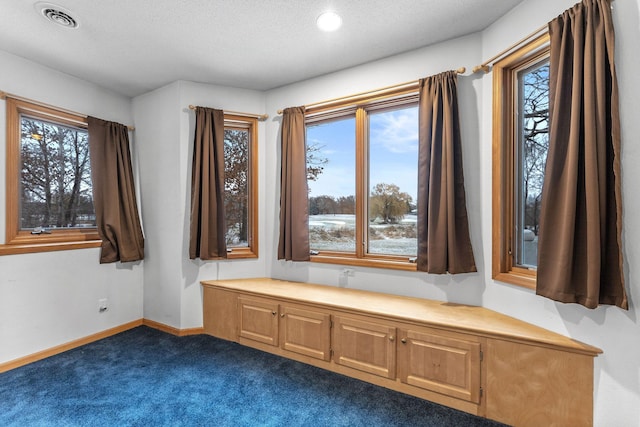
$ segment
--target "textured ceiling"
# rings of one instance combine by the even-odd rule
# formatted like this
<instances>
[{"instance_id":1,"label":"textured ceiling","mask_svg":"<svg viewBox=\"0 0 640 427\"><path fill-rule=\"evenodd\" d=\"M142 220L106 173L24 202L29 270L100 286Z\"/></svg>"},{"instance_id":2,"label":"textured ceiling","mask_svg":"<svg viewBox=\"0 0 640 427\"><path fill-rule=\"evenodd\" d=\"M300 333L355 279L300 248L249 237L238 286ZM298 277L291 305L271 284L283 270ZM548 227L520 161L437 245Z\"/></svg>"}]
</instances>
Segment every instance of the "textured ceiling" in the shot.
<instances>
[{"instance_id":1,"label":"textured ceiling","mask_svg":"<svg viewBox=\"0 0 640 427\"><path fill-rule=\"evenodd\" d=\"M484 29L522 0L100 0L52 0L79 21L78 29L66 29L50 22L40 15L33 0L1 0L0 49L95 83L128 96L136 96L177 80L184 80L252 89L266 90L353 66ZM316 17L327 8L337 11L343 18L343 28L333 33L320 32L315 25Z\"/></svg>"}]
</instances>

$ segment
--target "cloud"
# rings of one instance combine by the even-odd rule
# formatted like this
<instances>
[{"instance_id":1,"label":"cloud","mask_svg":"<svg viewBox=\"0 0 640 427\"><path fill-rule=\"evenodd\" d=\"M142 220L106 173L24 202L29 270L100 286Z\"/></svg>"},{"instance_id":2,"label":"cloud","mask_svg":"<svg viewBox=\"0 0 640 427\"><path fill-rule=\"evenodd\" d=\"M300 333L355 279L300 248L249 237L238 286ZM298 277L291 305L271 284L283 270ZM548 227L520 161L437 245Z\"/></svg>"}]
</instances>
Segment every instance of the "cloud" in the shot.
<instances>
[{"instance_id":1,"label":"cloud","mask_svg":"<svg viewBox=\"0 0 640 427\"><path fill-rule=\"evenodd\" d=\"M373 147L381 147L393 153L401 153L416 152L418 145L418 122L417 107L414 108L390 111L370 115L370 145Z\"/></svg>"}]
</instances>

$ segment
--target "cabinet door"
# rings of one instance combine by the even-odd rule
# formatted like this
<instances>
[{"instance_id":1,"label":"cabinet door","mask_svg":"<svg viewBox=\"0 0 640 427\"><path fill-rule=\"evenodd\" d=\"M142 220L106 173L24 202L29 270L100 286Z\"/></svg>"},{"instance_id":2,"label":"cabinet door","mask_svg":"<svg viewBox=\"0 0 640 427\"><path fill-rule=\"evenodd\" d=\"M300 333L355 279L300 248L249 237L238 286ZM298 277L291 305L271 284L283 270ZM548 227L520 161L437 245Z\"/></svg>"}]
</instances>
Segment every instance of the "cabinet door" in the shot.
<instances>
[{"instance_id":1,"label":"cabinet door","mask_svg":"<svg viewBox=\"0 0 640 427\"><path fill-rule=\"evenodd\" d=\"M258 299L239 297L239 336L245 338L275 346L278 346L278 303L270 300Z\"/></svg>"},{"instance_id":2,"label":"cabinet door","mask_svg":"<svg viewBox=\"0 0 640 427\"><path fill-rule=\"evenodd\" d=\"M334 361L338 364L388 378L395 378L396 355L395 340L395 327L344 317L335 316L334 320L333 339Z\"/></svg>"},{"instance_id":3,"label":"cabinet door","mask_svg":"<svg viewBox=\"0 0 640 427\"><path fill-rule=\"evenodd\" d=\"M399 361L399 377L402 382L457 398L476 403L480 403L480 343L426 332L400 330Z\"/></svg>"},{"instance_id":4,"label":"cabinet door","mask_svg":"<svg viewBox=\"0 0 640 427\"><path fill-rule=\"evenodd\" d=\"M330 314L315 311L300 307L283 306L281 309L281 341L283 349L301 354L321 360L330 360Z\"/></svg>"}]
</instances>

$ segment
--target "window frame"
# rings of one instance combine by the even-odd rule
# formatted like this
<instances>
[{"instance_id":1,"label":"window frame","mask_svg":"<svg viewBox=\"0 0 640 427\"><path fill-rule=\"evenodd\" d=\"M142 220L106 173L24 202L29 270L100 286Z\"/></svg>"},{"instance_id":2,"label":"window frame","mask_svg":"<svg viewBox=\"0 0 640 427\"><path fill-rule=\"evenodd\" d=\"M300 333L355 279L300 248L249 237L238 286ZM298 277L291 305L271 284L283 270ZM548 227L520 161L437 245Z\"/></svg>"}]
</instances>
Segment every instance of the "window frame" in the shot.
<instances>
[{"instance_id":1,"label":"window frame","mask_svg":"<svg viewBox=\"0 0 640 427\"><path fill-rule=\"evenodd\" d=\"M517 73L521 70L543 61L549 58L549 33L544 33L493 64L493 135L492 222L492 279L499 281L531 289L536 289L537 273L536 269L516 266L514 249L515 229L517 222L515 206L515 183L517 179L516 162L518 138L518 127L516 120L518 109L517 98L518 94L517 83Z\"/></svg>"},{"instance_id":2,"label":"window frame","mask_svg":"<svg viewBox=\"0 0 640 427\"><path fill-rule=\"evenodd\" d=\"M236 259L259 258L259 249L258 223L259 222L258 209L258 119L254 117L244 116L224 113L224 129L246 129L249 134L249 154L247 175L249 180L248 199L248 207L247 211L248 219L247 235L248 246L244 247L227 247L227 259Z\"/></svg>"},{"instance_id":3,"label":"window frame","mask_svg":"<svg viewBox=\"0 0 640 427\"><path fill-rule=\"evenodd\" d=\"M308 124L320 123L355 115L355 155L356 159L355 170L355 212L356 220L355 239L356 243L355 252L324 251L310 255L310 262L391 269L409 271L417 271L417 266L414 257L403 255L371 254L366 251L368 236L368 230L367 226L369 193L368 180L368 112L377 112L418 105L419 98L418 87L401 87L397 89L385 90L329 102L315 107L307 108L305 116L305 131Z\"/></svg>"},{"instance_id":4,"label":"window frame","mask_svg":"<svg viewBox=\"0 0 640 427\"><path fill-rule=\"evenodd\" d=\"M102 242L100 238L96 227L91 227L65 230L55 229L50 230L50 234L33 234L28 231L20 230L19 224L21 153L21 116L24 114L30 117L64 125L87 129L87 117L46 105L7 96L5 100L6 110L6 211L5 243L0 246L0 255L44 252L64 250L100 247Z\"/></svg>"}]
</instances>

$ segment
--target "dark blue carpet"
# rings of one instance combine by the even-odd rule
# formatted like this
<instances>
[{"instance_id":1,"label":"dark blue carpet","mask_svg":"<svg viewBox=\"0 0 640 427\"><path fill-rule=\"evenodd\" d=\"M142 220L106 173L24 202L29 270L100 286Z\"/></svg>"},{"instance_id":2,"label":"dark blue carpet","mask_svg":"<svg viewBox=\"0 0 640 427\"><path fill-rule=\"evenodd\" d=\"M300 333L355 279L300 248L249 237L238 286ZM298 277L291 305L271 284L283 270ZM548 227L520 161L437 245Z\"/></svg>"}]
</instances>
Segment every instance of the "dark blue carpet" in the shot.
<instances>
[{"instance_id":1,"label":"dark blue carpet","mask_svg":"<svg viewBox=\"0 0 640 427\"><path fill-rule=\"evenodd\" d=\"M499 424L419 399L324 370L204 335L178 337L145 327L140 327L8 372L0 374L0 426L368 426L495 426Z\"/></svg>"}]
</instances>

